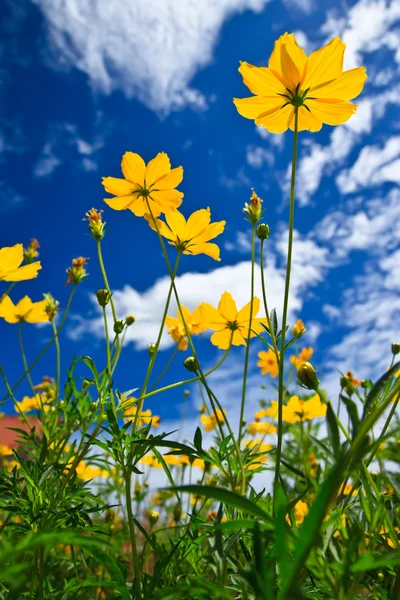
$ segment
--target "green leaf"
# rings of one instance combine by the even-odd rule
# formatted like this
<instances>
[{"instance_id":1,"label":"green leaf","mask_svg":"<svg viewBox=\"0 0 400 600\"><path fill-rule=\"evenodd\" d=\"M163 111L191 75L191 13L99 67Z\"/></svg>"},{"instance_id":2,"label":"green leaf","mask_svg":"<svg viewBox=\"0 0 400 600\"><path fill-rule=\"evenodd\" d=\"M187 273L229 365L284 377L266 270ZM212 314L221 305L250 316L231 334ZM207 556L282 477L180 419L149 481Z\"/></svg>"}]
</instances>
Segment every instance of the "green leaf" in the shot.
<instances>
[{"instance_id":1,"label":"green leaf","mask_svg":"<svg viewBox=\"0 0 400 600\"><path fill-rule=\"evenodd\" d=\"M198 427L197 427L195 432L194 439L194 445L197 450L200 451L202 450L202 433L200 428Z\"/></svg>"},{"instance_id":2,"label":"green leaf","mask_svg":"<svg viewBox=\"0 0 400 600\"><path fill-rule=\"evenodd\" d=\"M393 377L400 367L400 361L399 361L381 377L370 391L367 396L364 404L363 419L364 419L371 409L384 389L386 385Z\"/></svg>"},{"instance_id":3,"label":"green leaf","mask_svg":"<svg viewBox=\"0 0 400 600\"><path fill-rule=\"evenodd\" d=\"M270 315L270 320L273 331L275 335L276 336L278 328L278 321L275 307L274 309L271 310Z\"/></svg>"},{"instance_id":4,"label":"green leaf","mask_svg":"<svg viewBox=\"0 0 400 600\"><path fill-rule=\"evenodd\" d=\"M398 551L392 552L378 555L378 556L370 554L365 554L357 561L352 565L351 570L354 572L361 572L369 570L383 568L392 566L396 565L400 565L400 550Z\"/></svg>"},{"instance_id":5,"label":"green leaf","mask_svg":"<svg viewBox=\"0 0 400 600\"><path fill-rule=\"evenodd\" d=\"M345 405L347 410L348 415L350 419L352 427L352 438L354 439L357 434L359 429L360 423L357 406L354 401L347 397L341 394L341 399Z\"/></svg>"},{"instance_id":6,"label":"green leaf","mask_svg":"<svg viewBox=\"0 0 400 600\"><path fill-rule=\"evenodd\" d=\"M337 457L341 454L341 450L340 437L339 430L336 418L332 408L331 402L328 402L327 407L327 411L326 415L327 419L327 425L329 438L335 457Z\"/></svg>"}]
</instances>

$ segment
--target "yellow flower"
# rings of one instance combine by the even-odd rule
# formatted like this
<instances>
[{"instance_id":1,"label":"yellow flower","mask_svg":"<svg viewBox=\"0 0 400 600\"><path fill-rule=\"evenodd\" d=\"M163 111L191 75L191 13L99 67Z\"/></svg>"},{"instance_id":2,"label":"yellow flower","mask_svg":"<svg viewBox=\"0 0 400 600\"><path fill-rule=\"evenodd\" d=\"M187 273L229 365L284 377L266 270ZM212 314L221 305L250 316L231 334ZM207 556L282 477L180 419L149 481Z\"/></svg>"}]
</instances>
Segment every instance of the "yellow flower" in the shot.
<instances>
[{"instance_id":1,"label":"yellow flower","mask_svg":"<svg viewBox=\"0 0 400 600\"><path fill-rule=\"evenodd\" d=\"M44 395L39 393L32 397L27 396L23 397L22 401L15 403L17 404L18 412L26 413L35 410L43 410L46 412L51 408L47 405L47 401Z\"/></svg>"},{"instance_id":2,"label":"yellow flower","mask_svg":"<svg viewBox=\"0 0 400 600\"><path fill-rule=\"evenodd\" d=\"M165 217L167 224L157 218L156 222L160 234L169 240L169 244L174 246L184 254L196 255L200 254L204 254L218 261L219 261L220 248L214 243L208 242L222 233L225 227L226 221L211 223L211 213L209 208L196 211L191 215L187 221L183 215L177 210L171 210L165 213ZM148 223L153 230L156 230L155 225L151 216L147 216Z\"/></svg>"},{"instance_id":3,"label":"yellow flower","mask_svg":"<svg viewBox=\"0 0 400 600\"><path fill-rule=\"evenodd\" d=\"M261 351L257 354L260 360L256 363L261 369L261 374L264 375L268 373L273 378L277 377L279 371L279 367L277 359L275 353L270 349L267 351Z\"/></svg>"},{"instance_id":4,"label":"yellow flower","mask_svg":"<svg viewBox=\"0 0 400 600\"><path fill-rule=\"evenodd\" d=\"M35 323L40 323L49 321L49 316L46 312L46 299L38 302L32 302L28 296L23 297L15 306L9 296L4 296L0 304L0 317L4 318L6 322L13 324L20 322Z\"/></svg>"},{"instance_id":5,"label":"yellow flower","mask_svg":"<svg viewBox=\"0 0 400 600\"><path fill-rule=\"evenodd\" d=\"M166 317L165 323L168 329L168 334L171 335L174 342L178 344L178 349L185 351L188 347L188 343L185 329L179 309L177 312L177 318L169 316ZM191 335L198 334L204 331L205 327L202 321L199 307L191 313L183 304L181 307L188 330Z\"/></svg>"},{"instance_id":6,"label":"yellow flower","mask_svg":"<svg viewBox=\"0 0 400 600\"><path fill-rule=\"evenodd\" d=\"M137 411L137 399L133 397L128 398L123 398L121 406L124 414L124 418L134 419ZM142 411L138 417L138 426L141 427L144 425L148 425L151 421L152 427L159 427L160 421L161 420L160 416L152 415L152 411L149 409Z\"/></svg>"},{"instance_id":7,"label":"yellow flower","mask_svg":"<svg viewBox=\"0 0 400 600\"><path fill-rule=\"evenodd\" d=\"M211 338L211 343L221 349L228 349L230 342L235 346L246 345L246 340L248 336L251 305L251 301L239 311L234 300L229 292L223 292L217 309L206 303L200 305L200 309L205 328L210 329L215 331ZM261 323L266 323L266 319L255 319L260 307L260 301L256 296L253 300L253 312L251 326L250 337L254 337L258 333L262 331Z\"/></svg>"},{"instance_id":8,"label":"yellow flower","mask_svg":"<svg viewBox=\"0 0 400 600\"><path fill-rule=\"evenodd\" d=\"M66 269L68 276L66 284L67 285L71 282L76 285L80 283L88 274L86 270L86 264L89 259L84 257L77 257L72 260L72 265Z\"/></svg>"},{"instance_id":9,"label":"yellow flower","mask_svg":"<svg viewBox=\"0 0 400 600\"><path fill-rule=\"evenodd\" d=\"M179 457L180 461L180 465L183 466L190 465L194 467L198 467L204 469L205 467L205 461L201 459L197 458L192 459L192 461L190 461L189 457L185 455L183 455Z\"/></svg>"},{"instance_id":10,"label":"yellow flower","mask_svg":"<svg viewBox=\"0 0 400 600\"><path fill-rule=\"evenodd\" d=\"M297 525L301 524L304 520L309 511L307 504L301 500L299 500L292 509L293 511L296 524ZM289 520L288 517L287 515L287 520Z\"/></svg>"},{"instance_id":11,"label":"yellow flower","mask_svg":"<svg viewBox=\"0 0 400 600\"><path fill-rule=\"evenodd\" d=\"M303 348L298 356L291 356L290 358L290 362L296 366L296 368L300 367L303 363L310 361L309 360L312 356L314 351L312 347L307 347L309 348L304 347L306 348Z\"/></svg>"},{"instance_id":12,"label":"yellow flower","mask_svg":"<svg viewBox=\"0 0 400 600\"><path fill-rule=\"evenodd\" d=\"M17 244L11 247L5 247L0 249L0 281L13 282L21 281L36 278L41 267L41 263L38 261L22 266L20 266L24 258L23 244Z\"/></svg>"},{"instance_id":13,"label":"yellow flower","mask_svg":"<svg viewBox=\"0 0 400 600\"><path fill-rule=\"evenodd\" d=\"M254 454L266 453L259 456L250 457L250 463L246 465L246 469L250 470L254 470L260 467L263 462L264 464L267 460L267 452L273 447L267 443L263 443L259 437L258 439L254 440L249 440L243 441L243 445L249 448L253 451L253 455Z\"/></svg>"},{"instance_id":14,"label":"yellow flower","mask_svg":"<svg viewBox=\"0 0 400 600\"><path fill-rule=\"evenodd\" d=\"M282 133L288 129L294 129L294 121L295 107L298 106L298 130L320 131L323 123L334 126L344 123L356 112L357 106L349 102L361 93L367 77L364 66L343 72L343 58L345 45L340 38L336 37L324 47L314 52L308 57L298 45L294 35L286 33L276 41L267 67L256 67L243 61L239 69L245 84L255 96L242 99L234 99L235 106L240 114L273 133Z\"/></svg>"},{"instance_id":15,"label":"yellow flower","mask_svg":"<svg viewBox=\"0 0 400 600\"><path fill-rule=\"evenodd\" d=\"M146 165L140 155L128 151L123 155L121 167L125 179L110 177L102 178L102 182L106 191L116 197L103 199L107 205L116 210L130 209L136 216L143 216L150 213L147 202L149 202L153 216L157 216L179 206L182 201L183 193L175 189L181 182L183 178L183 167L179 167L172 169L168 155L162 151Z\"/></svg>"},{"instance_id":16,"label":"yellow flower","mask_svg":"<svg viewBox=\"0 0 400 600\"><path fill-rule=\"evenodd\" d=\"M5 445L0 443L0 457L3 456L12 456L12 449Z\"/></svg>"},{"instance_id":17,"label":"yellow flower","mask_svg":"<svg viewBox=\"0 0 400 600\"><path fill-rule=\"evenodd\" d=\"M249 434L253 436L257 434L265 435L266 434L272 434L276 433L277 429L275 426L270 423L266 422L253 421L255 422L251 422L247 430Z\"/></svg>"},{"instance_id":18,"label":"yellow flower","mask_svg":"<svg viewBox=\"0 0 400 600\"><path fill-rule=\"evenodd\" d=\"M76 472L79 478L85 481L98 477L108 477L108 471L99 467L95 467L90 465L86 465L82 460L76 468Z\"/></svg>"},{"instance_id":19,"label":"yellow flower","mask_svg":"<svg viewBox=\"0 0 400 600\"><path fill-rule=\"evenodd\" d=\"M327 407L324 403L322 403L318 394L316 394L307 400L302 400L297 396L292 396L287 405L283 405L283 420L288 423L294 423L300 421L311 420L318 417L322 417L326 415ZM267 415L277 419L278 416L278 403L272 400L271 408L266 411Z\"/></svg>"},{"instance_id":20,"label":"yellow flower","mask_svg":"<svg viewBox=\"0 0 400 600\"><path fill-rule=\"evenodd\" d=\"M295 324L292 329L292 333L295 338L300 337L305 334L306 329L304 324L302 320L300 318Z\"/></svg>"},{"instance_id":21,"label":"yellow flower","mask_svg":"<svg viewBox=\"0 0 400 600\"><path fill-rule=\"evenodd\" d=\"M142 464L150 466L150 467L159 469L163 468L162 465L155 456L150 454L146 454L146 455L142 457L139 461Z\"/></svg>"},{"instance_id":22,"label":"yellow flower","mask_svg":"<svg viewBox=\"0 0 400 600\"><path fill-rule=\"evenodd\" d=\"M205 431L210 431L214 429L218 426L218 422L221 424L225 422L224 413L227 411L222 412L221 410L217 409L216 408L216 412L218 417L218 421L216 417L214 413L210 414L211 415L201 414L200 419L200 421L204 426Z\"/></svg>"}]
</instances>

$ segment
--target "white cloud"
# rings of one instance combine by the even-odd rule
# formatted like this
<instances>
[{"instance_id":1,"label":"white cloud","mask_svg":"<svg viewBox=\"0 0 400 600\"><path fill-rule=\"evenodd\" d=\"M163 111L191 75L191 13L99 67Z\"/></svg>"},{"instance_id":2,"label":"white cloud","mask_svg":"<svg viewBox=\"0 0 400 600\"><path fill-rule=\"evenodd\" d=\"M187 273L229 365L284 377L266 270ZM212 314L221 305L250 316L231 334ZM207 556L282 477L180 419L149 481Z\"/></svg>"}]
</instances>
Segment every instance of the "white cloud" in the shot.
<instances>
[{"instance_id":1,"label":"white cloud","mask_svg":"<svg viewBox=\"0 0 400 600\"><path fill-rule=\"evenodd\" d=\"M0 182L0 212L4 212L19 209L25 203L26 199L23 195L16 191L13 186L9 184L4 181Z\"/></svg>"},{"instance_id":2,"label":"white cloud","mask_svg":"<svg viewBox=\"0 0 400 600\"><path fill-rule=\"evenodd\" d=\"M353 193L365 187L377 186L386 182L400 183L400 136L394 136L387 140L383 147L377 145L367 146L362 149L354 165L349 169L342 171L336 180L339 189L343 194Z\"/></svg>"},{"instance_id":3,"label":"white cloud","mask_svg":"<svg viewBox=\"0 0 400 600\"><path fill-rule=\"evenodd\" d=\"M307 14L311 13L315 5L313 0L283 0L284 4L290 9L294 8L303 12ZM299 39L298 39L300 46L304 48L305 47L301 44ZM297 34L296 37L297 39Z\"/></svg>"},{"instance_id":4,"label":"white cloud","mask_svg":"<svg viewBox=\"0 0 400 600\"><path fill-rule=\"evenodd\" d=\"M252 167L256 169L260 169L265 164L270 167L274 166L275 158L274 154L270 151L262 147L253 145L248 145L246 148L246 159L248 164Z\"/></svg>"},{"instance_id":5,"label":"white cloud","mask_svg":"<svg viewBox=\"0 0 400 600\"><path fill-rule=\"evenodd\" d=\"M139 0L105 2L101 0L33 0L41 9L46 19L48 38L54 64L60 68L74 67L87 74L93 87L106 94L119 89L128 97L135 97L156 112L164 114L189 104L201 110L206 109L207 101L201 92L190 87L190 83L196 73L212 61L213 52L223 23L233 15L248 10L260 12L270 0L210 0L177 2L173 0L148 0L144 3Z\"/></svg>"},{"instance_id":6,"label":"white cloud","mask_svg":"<svg viewBox=\"0 0 400 600\"><path fill-rule=\"evenodd\" d=\"M271 133L266 129L260 126L256 126L256 131L265 141L266 139L269 145L273 146L280 151L282 151L284 146L285 140L285 136L283 135L275 134Z\"/></svg>"}]
</instances>

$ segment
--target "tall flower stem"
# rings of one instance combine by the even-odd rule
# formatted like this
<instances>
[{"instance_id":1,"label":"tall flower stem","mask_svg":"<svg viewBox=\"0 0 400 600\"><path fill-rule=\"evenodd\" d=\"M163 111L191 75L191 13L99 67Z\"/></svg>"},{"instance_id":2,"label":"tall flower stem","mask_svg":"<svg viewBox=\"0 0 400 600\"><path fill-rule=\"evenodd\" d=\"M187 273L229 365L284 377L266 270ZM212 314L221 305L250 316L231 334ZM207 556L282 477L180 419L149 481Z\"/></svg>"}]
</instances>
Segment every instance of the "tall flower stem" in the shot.
<instances>
[{"instance_id":1,"label":"tall flower stem","mask_svg":"<svg viewBox=\"0 0 400 600\"><path fill-rule=\"evenodd\" d=\"M275 333L272 327L268 305L267 300L265 280L264 265L264 240L262 238L260 248L260 259L261 279L264 308L272 342L277 361L279 361L279 352L276 339Z\"/></svg>"},{"instance_id":2,"label":"tall flower stem","mask_svg":"<svg viewBox=\"0 0 400 600\"><path fill-rule=\"evenodd\" d=\"M371 454L366 462L366 466L368 467L374 458L376 453L385 434L396 411L398 404L400 400L400 392L394 401L392 408L388 416L380 434L375 444L375 447Z\"/></svg>"},{"instance_id":3,"label":"tall flower stem","mask_svg":"<svg viewBox=\"0 0 400 600\"><path fill-rule=\"evenodd\" d=\"M24 348L22 331L23 325L23 321L20 321L19 328L19 342L22 359L25 371L27 374L27 379L33 395L36 393L34 388L32 379L29 372L27 360L26 355Z\"/></svg>"},{"instance_id":4,"label":"tall flower stem","mask_svg":"<svg viewBox=\"0 0 400 600\"><path fill-rule=\"evenodd\" d=\"M61 361L60 346L54 317L51 321L54 337L55 342L56 358L56 398L58 398L59 393L60 389L61 369Z\"/></svg>"},{"instance_id":5,"label":"tall flower stem","mask_svg":"<svg viewBox=\"0 0 400 600\"><path fill-rule=\"evenodd\" d=\"M287 261L285 285L281 335L280 344L279 372L278 395L278 435L274 483L278 484L280 473L280 465L282 450L283 424L283 407L284 385L284 367L285 339L287 319L290 285L293 240L295 197L295 185L297 158L298 136L298 107L295 107L294 122L294 137L292 163L290 194L290 202L289 223L288 242Z\"/></svg>"},{"instance_id":6,"label":"tall flower stem","mask_svg":"<svg viewBox=\"0 0 400 600\"><path fill-rule=\"evenodd\" d=\"M250 347L253 312L254 288L254 278L255 256L255 230L256 226L254 222L252 222L251 251L251 290L249 323L248 334L246 344L242 389L240 413L239 421L238 442L239 448L242 438L243 425L245 404L247 381L248 368Z\"/></svg>"},{"instance_id":7,"label":"tall flower stem","mask_svg":"<svg viewBox=\"0 0 400 600\"><path fill-rule=\"evenodd\" d=\"M157 377L152 384L150 388L150 391L154 390L158 382L162 379L169 369L173 361L177 354L178 350L178 344L176 344L172 353L165 366L161 372Z\"/></svg>"},{"instance_id":8,"label":"tall flower stem","mask_svg":"<svg viewBox=\"0 0 400 600\"><path fill-rule=\"evenodd\" d=\"M131 545L132 557L134 572L134 576L135 588L131 595L137 599L135 600L141 600L141 588L140 577L139 558L137 548L133 514L132 510L131 481L131 471L124 471L125 487L126 495L127 511Z\"/></svg>"},{"instance_id":9,"label":"tall flower stem","mask_svg":"<svg viewBox=\"0 0 400 600\"><path fill-rule=\"evenodd\" d=\"M109 379L111 379L112 370L111 367L111 359L110 346L109 339L108 326L106 310L105 306L102 307L103 316L104 328L105 332L106 352L107 367Z\"/></svg>"}]
</instances>

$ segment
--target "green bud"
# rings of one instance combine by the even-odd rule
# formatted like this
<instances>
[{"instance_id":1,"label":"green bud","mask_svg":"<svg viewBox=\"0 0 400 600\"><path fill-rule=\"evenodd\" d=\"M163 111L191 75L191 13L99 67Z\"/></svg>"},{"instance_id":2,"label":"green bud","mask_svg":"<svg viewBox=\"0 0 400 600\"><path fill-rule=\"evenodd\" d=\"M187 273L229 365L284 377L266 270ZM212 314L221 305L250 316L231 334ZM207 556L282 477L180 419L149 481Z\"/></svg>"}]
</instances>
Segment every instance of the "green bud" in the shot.
<instances>
[{"instance_id":1,"label":"green bud","mask_svg":"<svg viewBox=\"0 0 400 600\"><path fill-rule=\"evenodd\" d=\"M196 359L192 356L187 358L186 358L183 363L186 368L189 372L196 373L197 373L198 369L198 363Z\"/></svg>"},{"instance_id":2,"label":"green bud","mask_svg":"<svg viewBox=\"0 0 400 600\"><path fill-rule=\"evenodd\" d=\"M400 353L400 343L392 343L392 351L393 355L396 355Z\"/></svg>"},{"instance_id":3,"label":"green bud","mask_svg":"<svg viewBox=\"0 0 400 600\"><path fill-rule=\"evenodd\" d=\"M179 523L182 513L182 509L180 504L176 504L174 507L173 512L174 521L177 523L178 521Z\"/></svg>"},{"instance_id":4,"label":"green bud","mask_svg":"<svg viewBox=\"0 0 400 600\"><path fill-rule=\"evenodd\" d=\"M153 526L157 523L158 520L160 515L157 511L153 510L151 510L148 516L150 524Z\"/></svg>"},{"instance_id":5,"label":"green bud","mask_svg":"<svg viewBox=\"0 0 400 600\"><path fill-rule=\"evenodd\" d=\"M259 239L261 240L265 240L269 238L270 234L270 229L268 225L264 223L262 223L258 225L256 229L256 233Z\"/></svg>"},{"instance_id":6,"label":"green bud","mask_svg":"<svg viewBox=\"0 0 400 600\"><path fill-rule=\"evenodd\" d=\"M184 397L188 397L190 396L190 392L189 390L185 390L183 391Z\"/></svg>"},{"instance_id":7,"label":"green bud","mask_svg":"<svg viewBox=\"0 0 400 600\"><path fill-rule=\"evenodd\" d=\"M110 292L106 289L101 289L96 292L96 295L99 306L104 307L109 303L111 296Z\"/></svg>"},{"instance_id":8,"label":"green bud","mask_svg":"<svg viewBox=\"0 0 400 600\"><path fill-rule=\"evenodd\" d=\"M148 348L148 352L150 356L153 356L156 350L156 346L153 342L152 344L149 344Z\"/></svg>"},{"instance_id":9,"label":"green bud","mask_svg":"<svg viewBox=\"0 0 400 600\"><path fill-rule=\"evenodd\" d=\"M133 315L128 315L125 320L126 325L129 326L130 326L135 323L136 319L137 318Z\"/></svg>"},{"instance_id":10,"label":"green bud","mask_svg":"<svg viewBox=\"0 0 400 600\"><path fill-rule=\"evenodd\" d=\"M319 380L317 376L314 368L311 363L307 362L302 363L297 370L297 377L302 386L310 390L314 390L314 391L318 388L319 384Z\"/></svg>"},{"instance_id":11,"label":"green bud","mask_svg":"<svg viewBox=\"0 0 400 600\"><path fill-rule=\"evenodd\" d=\"M121 334L123 330L125 325L124 321L120 320L116 320L118 321L115 321L113 329L114 331L117 335Z\"/></svg>"}]
</instances>

